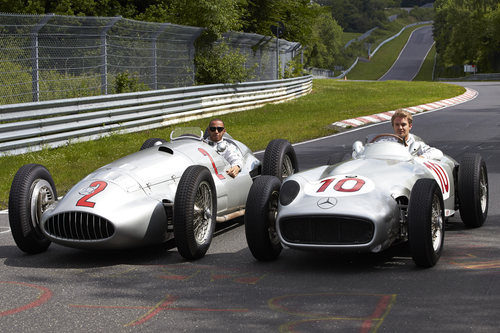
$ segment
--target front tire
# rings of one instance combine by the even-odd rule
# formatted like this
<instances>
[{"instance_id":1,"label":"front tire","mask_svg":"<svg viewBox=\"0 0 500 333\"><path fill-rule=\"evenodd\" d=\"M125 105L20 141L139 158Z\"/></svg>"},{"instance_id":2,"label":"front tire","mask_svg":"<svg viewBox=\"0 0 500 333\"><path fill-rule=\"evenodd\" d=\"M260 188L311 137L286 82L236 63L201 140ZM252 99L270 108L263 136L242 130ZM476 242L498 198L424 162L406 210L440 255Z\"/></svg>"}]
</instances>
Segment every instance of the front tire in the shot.
<instances>
[{"instance_id":1,"label":"front tire","mask_svg":"<svg viewBox=\"0 0 500 333\"><path fill-rule=\"evenodd\" d=\"M185 259L192 260L203 257L207 251L211 243L213 232L215 227L217 208L215 184L209 170L204 166L194 165L187 168L184 172L180 180L175 197L173 221L174 225L174 233L175 241L179 252Z\"/></svg>"},{"instance_id":2,"label":"front tire","mask_svg":"<svg viewBox=\"0 0 500 333\"><path fill-rule=\"evenodd\" d=\"M408 231L410 250L415 264L422 267L431 267L435 265L441 256L444 240L444 205L441 191L435 180L431 179L419 179L415 184L412 190L408 210Z\"/></svg>"},{"instance_id":3,"label":"front tire","mask_svg":"<svg viewBox=\"0 0 500 333\"><path fill-rule=\"evenodd\" d=\"M14 177L10 190L8 207L9 213L9 222L13 238L17 246L23 251L30 254L40 253L46 251L51 242L44 236L40 228L41 217L44 211L53 203L57 200L57 194L54 182L50 173L44 166L37 164L28 164L21 167Z\"/></svg>"},{"instance_id":4,"label":"front tire","mask_svg":"<svg viewBox=\"0 0 500 333\"><path fill-rule=\"evenodd\" d=\"M474 228L482 226L486 219L488 211L488 179L486 165L480 154L465 154L459 165L458 176L458 185L459 207L460 215L463 222L468 228Z\"/></svg>"},{"instance_id":5,"label":"front tire","mask_svg":"<svg viewBox=\"0 0 500 333\"><path fill-rule=\"evenodd\" d=\"M281 252L282 246L279 240L276 229L276 216L278 207L279 193L281 182L277 177L264 175L256 179L252 185L247 198L245 216L244 215L245 232L247 243L252 254L257 260L264 261L268 261L275 260Z\"/></svg>"},{"instance_id":6,"label":"front tire","mask_svg":"<svg viewBox=\"0 0 500 333\"><path fill-rule=\"evenodd\" d=\"M291 144L287 140L281 139L275 139L270 141L265 151L263 163L263 169L262 174L278 177L281 181L287 177L297 172L298 172L298 164L295 152Z\"/></svg>"}]
</instances>

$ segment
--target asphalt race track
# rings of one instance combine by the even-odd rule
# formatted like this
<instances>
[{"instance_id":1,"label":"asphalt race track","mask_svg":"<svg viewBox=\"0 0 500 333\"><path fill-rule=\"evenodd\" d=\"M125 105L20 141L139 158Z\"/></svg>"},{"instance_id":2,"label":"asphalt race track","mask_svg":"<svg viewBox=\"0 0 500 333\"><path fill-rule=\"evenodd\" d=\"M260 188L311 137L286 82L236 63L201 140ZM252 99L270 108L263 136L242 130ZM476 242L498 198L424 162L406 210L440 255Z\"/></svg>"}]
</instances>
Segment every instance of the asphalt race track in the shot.
<instances>
[{"instance_id":1,"label":"asphalt race track","mask_svg":"<svg viewBox=\"0 0 500 333\"><path fill-rule=\"evenodd\" d=\"M308 253L285 249L277 262L261 263L254 260L247 247L242 222L230 224L218 232L206 257L194 262L184 262L175 249L153 248L114 252L88 252L66 248L52 244L47 252L37 255L26 255L17 249L8 230L6 216L1 214L0 255L0 328L1 332L80 331L99 331L122 332L167 330L171 331L208 332L291 331L394 332L398 331L413 332L433 331L446 332L498 332L500 296L500 210L498 203L500 188L500 136L498 130L500 119L498 96L500 83L466 83L480 94L475 100L449 108L415 116L413 132L458 160L466 152L480 152L489 168L490 202L489 216L484 226L478 229L465 229L457 216L446 227L445 248L441 259L433 269L418 269L403 248L376 255L342 255ZM323 165L331 154L340 154L349 149L353 141L372 133L391 132L390 124L382 123L295 146L302 169Z\"/></svg>"},{"instance_id":2,"label":"asphalt race track","mask_svg":"<svg viewBox=\"0 0 500 333\"><path fill-rule=\"evenodd\" d=\"M379 80L383 81L392 80L402 80L411 81L417 75L424 60L427 54L431 48L434 42L432 34L432 26L428 25L413 31L407 43L401 52L398 58L393 65Z\"/></svg>"}]
</instances>

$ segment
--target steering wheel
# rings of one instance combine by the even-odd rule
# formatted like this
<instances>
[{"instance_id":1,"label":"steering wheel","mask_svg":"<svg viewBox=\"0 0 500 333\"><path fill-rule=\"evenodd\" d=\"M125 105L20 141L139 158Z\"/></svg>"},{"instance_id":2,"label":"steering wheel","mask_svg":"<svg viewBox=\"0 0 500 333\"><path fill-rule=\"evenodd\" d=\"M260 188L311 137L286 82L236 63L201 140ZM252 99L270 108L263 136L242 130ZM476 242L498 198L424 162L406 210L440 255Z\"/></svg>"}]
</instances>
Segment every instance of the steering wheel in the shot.
<instances>
[{"instance_id":1,"label":"steering wheel","mask_svg":"<svg viewBox=\"0 0 500 333\"><path fill-rule=\"evenodd\" d=\"M406 146L406 145L403 139L400 137L394 134L388 133L383 133L378 135L376 135L372 140L371 138L370 143L374 143L375 142L379 139L385 137L389 137L397 139L397 142L402 144Z\"/></svg>"}]
</instances>

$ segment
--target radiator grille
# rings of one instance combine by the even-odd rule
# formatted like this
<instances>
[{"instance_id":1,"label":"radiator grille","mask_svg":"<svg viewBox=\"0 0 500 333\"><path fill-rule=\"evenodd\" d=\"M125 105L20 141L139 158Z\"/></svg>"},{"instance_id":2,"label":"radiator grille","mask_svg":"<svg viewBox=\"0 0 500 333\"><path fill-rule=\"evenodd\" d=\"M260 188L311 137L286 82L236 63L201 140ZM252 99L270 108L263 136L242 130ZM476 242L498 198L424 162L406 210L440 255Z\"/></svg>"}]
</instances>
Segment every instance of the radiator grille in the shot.
<instances>
[{"instance_id":1,"label":"radiator grille","mask_svg":"<svg viewBox=\"0 0 500 333\"><path fill-rule=\"evenodd\" d=\"M372 222L367 220L348 217L330 216L297 216L280 220L280 231L284 239L290 243L309 244L332 245L363 244L370 242L374 234L374 226Z\"/></svg>"},{"instance_id":2,"label":"radiator grille","mask_svg":"<svg viewBox=\"0 0 500 333\"><path fill-rule=\"evenodd\" d=\"M57 238L73 240L101 240L111 237L115 231L113 224L106 219L96 215L84 212L64 212L50 217L45 223L45 231L50 235Z\"/></svg>"}]
</instances>

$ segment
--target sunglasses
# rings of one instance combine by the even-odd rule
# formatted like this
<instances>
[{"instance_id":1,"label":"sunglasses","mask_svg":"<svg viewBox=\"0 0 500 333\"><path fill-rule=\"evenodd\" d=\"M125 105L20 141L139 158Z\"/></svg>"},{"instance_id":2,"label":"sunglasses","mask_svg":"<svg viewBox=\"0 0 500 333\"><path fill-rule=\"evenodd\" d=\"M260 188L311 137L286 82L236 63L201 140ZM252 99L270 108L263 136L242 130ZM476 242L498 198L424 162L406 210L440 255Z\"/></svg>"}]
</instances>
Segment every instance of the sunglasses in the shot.
<instances>
[{"instance_id":1,"label":"sunglasses","mask_svg":"<svg viewBox=\"0 0 500 333\"><path fill-rule=\"evenodd\" d=\"M209 127L210 131L215 132L217 130L218 132L222 132L224 129L224 127Z\"/></svg>"}]
</instances>

